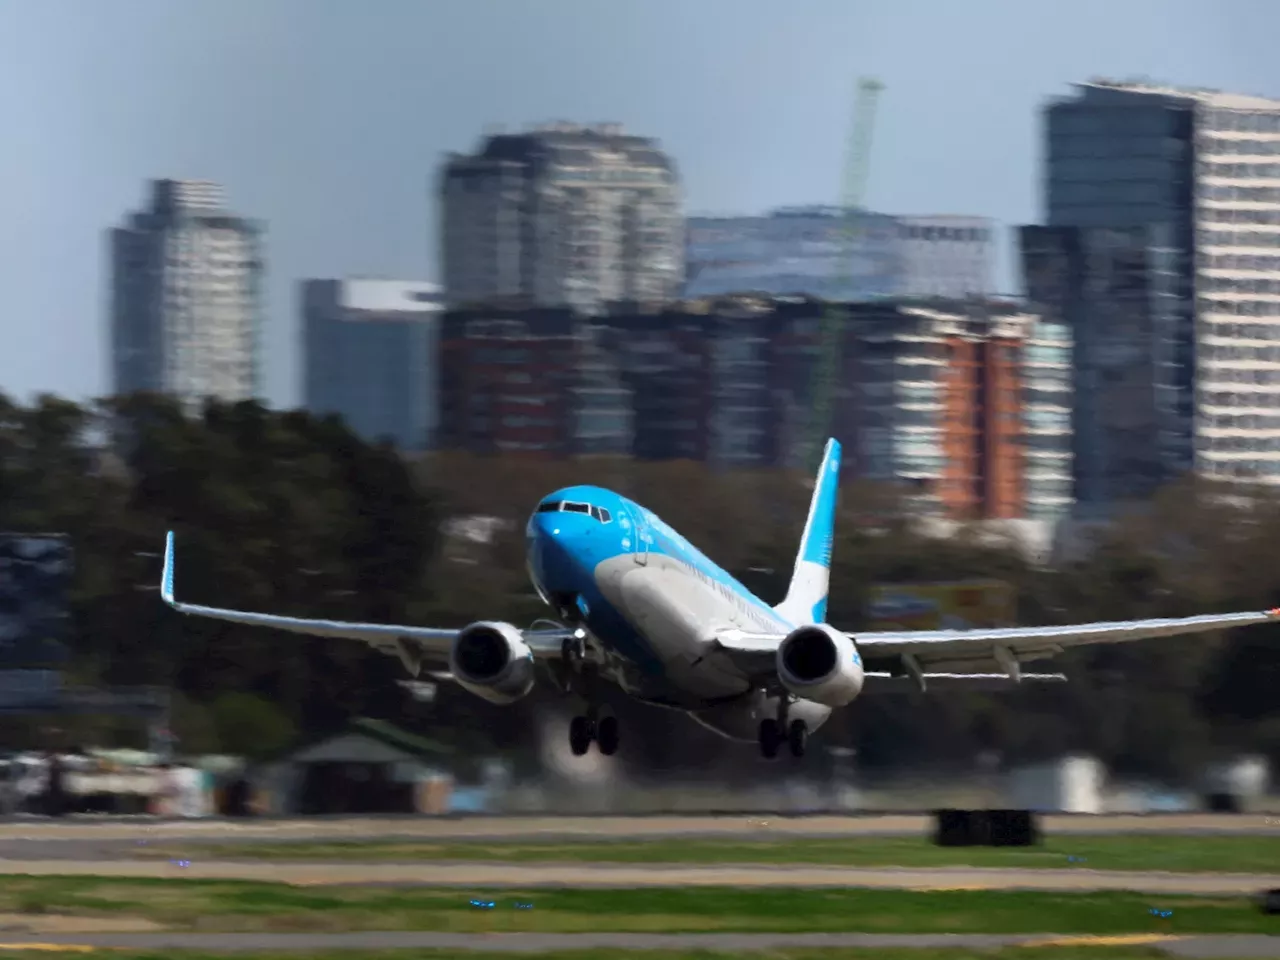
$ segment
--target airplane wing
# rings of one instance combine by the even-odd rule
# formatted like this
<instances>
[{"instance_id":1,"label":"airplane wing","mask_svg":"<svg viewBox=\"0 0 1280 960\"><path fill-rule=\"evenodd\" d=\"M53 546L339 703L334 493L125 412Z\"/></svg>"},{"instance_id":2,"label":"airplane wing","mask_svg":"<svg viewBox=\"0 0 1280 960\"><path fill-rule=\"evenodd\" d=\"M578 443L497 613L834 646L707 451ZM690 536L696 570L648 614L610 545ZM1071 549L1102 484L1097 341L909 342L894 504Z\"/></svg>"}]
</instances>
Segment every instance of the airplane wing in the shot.
<instances>
[{"instance_id":1,"label":"airplane wing","mask_svg":"<svg viewBox=\"0 0 1280 960\"><path fill-rule=\"evenodd\" d=\"M855 641L870 674L886 663L898 668L888 674L906 675L922 685L934 676L1002 674L1013 682L1031 678L1021 670L1021 664L1058 655L1070 647L1182 635L1280 621L1280 607L1266 611L1203 615L1191 617L1102 622L1075 625L927 631L857 632L846 634ZM718 637L714 644L753 676L773 671L777 647L786 636L782 634L749 634L734 631Z\"/></svg>"},{"instance_id":2,"label":"airplane wing","mask_svg":"<svg viewBox=\"0 0 1280 960\"><path fill-rule=\"evenodd\" d=\"M174 589L174 533L167 535L160 595L165 603L180 613L243 624L317 636L350 639L364 642L381 652L398 657L410 673L417 676L424 666L446 664L453 639L461 628L434 628L415 626L365 623L301 618L242 611L183 603L176 600ZM568 629L553 628L521 631L535 658L558 658L561 654L563 641L572 634ZM449 679L447 672L428 670L437 679Z\"/></svg>"}]
</instances>

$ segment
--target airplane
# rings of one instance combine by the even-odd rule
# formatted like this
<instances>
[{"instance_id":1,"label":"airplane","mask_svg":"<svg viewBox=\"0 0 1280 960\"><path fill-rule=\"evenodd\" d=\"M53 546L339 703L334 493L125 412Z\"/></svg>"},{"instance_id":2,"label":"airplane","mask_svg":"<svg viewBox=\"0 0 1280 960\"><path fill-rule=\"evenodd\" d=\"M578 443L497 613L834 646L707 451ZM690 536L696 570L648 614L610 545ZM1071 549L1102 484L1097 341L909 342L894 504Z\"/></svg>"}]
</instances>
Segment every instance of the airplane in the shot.
<instances>
[{"instance_id":1,"label":"airplane","mask_svg":"<svg viewBox=\"0 0 1280 960\"><path fill-rule=\"evenodd\" d=\"M776 606L763 601L645 507L608 489L583 485L559 489L539 501L526 526L528 575L539 596L558 616L524 628L486 619L455 629L305 619L180 603L174 595L174 534L167 535L161 586L161 599L179 613L318 636L353 639L400 659L409 674L454 683L489 702L508 706L532 692L542 664L563 693L578 695L588 706L569 723L570 749L580 757L595 743L602 754L613 755L619 747L618 721L601 709L603 685L612 684L642 702L680 711L727 739L757 743L764 758L775 758L784 745L794 757L804 756L808 739L838 709L874 689L987 688L1026 682L1063 682L1065 675L1024 673L1023 664L1055 656L1074 646L1177 635L1277 621L1280 610L1057 626L868 632L839 630L825 620L842 448L833 438L825 446L787 593Z\"/></svg>"}]
</instances>

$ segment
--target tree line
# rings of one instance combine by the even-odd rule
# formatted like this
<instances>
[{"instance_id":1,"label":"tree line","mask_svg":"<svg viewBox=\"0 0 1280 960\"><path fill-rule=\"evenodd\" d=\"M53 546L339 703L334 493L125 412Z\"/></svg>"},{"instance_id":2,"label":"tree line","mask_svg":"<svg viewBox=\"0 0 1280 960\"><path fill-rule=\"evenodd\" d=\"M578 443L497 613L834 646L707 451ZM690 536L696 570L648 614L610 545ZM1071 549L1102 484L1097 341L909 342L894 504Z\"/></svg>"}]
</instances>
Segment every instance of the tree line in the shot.
<instances>
[{"instance_id":1,"label":"tree line","mask_svg":"<svg viewBox=\"0 0 1280 960\"><path fill-rule=\"evenodd\" d=\"M411 458L356 437L339 419L245 404L210 403L191 413L165 397L136 395L80 404L45 395L26 406L0 396L0 531L65 531L74 546L68 678L89 685L159 684L175 690L174 728L183 751L227 750L262 757L337 728L354 715L382 717L476 756L499 749L533 764L532 719L556 699L546 688L514 707L496 707L446 685L431 703L418 703L394 682L406 678L400 663L355 643L297 636L178 616L161 604L157 590L165 530L177 531L177 592L192 602L303 616L456 626L484 617L526 625L546 612L526 579L523 528L534 503L550 490L573 483L603 484L642 502L769 601L783 596L810 493L805 477L779 470L720 471L692 462L636 462L610 458L546 461L446 452ZM1086 750L1122 772L1173 779L1189 776L1203 760L1226 751L1258 750L1280 759L1280 628L1264 626L1242 631L1073 651L1056 661L1072 678L1068 685L996 693L868 697L832 718L822 740L856 747L865 767L971 760L989 749L1016 760ZM1017 546L964 531L943 541L918 529L889 488L854 481L842 491L833 560L830 620L847 630L864 626L868 590L876 583L998 577L1017 587L1020 622L1042 624L1280 606L1280 568L1272 561L1280 533L1280 500L1264 494L1228 499L1212 483L1177 482L1099 534L1088 558L1048 563L1027 558ZM621 701L615 705L629 733L624 756L635 771L716 770L728 778L753 768L754 749L732 747L678 715ZM485 515L498 521L488 542L465 544L446 534L448 519ZM30 725L6 721L0 733L10 746L29 747ZM136 736L96 722L92 736Z\"/></svg>"}]
</instances>

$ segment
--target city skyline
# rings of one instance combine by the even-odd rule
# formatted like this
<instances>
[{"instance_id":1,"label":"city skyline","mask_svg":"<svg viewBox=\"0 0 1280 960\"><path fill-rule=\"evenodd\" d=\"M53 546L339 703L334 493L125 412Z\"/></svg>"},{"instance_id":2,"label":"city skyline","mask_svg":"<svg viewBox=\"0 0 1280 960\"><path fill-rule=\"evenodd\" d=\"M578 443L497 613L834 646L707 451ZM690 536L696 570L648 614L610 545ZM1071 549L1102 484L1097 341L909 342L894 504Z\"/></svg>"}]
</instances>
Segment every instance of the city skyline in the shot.
<instances>
[{"instance_id":1,"label":"city skyline","mask_svg":"<svg viewBox=\"0 0 1280 960\"><path fill-rule=\"evenodd\" d=\"M476 5L432 6L387 0L374 18L356 4L320 7L291 0L173 4L133 0L103 6L61 0L0 0L0 101L20 129L39 131L0 158L0 202L15 223L0 248L11 277L7 350L0 352L0 388L22 399L41 389L77 398L105 392L108 380L104 230L135 204L139 185L153 177L208 178L224 185L242 214L267 223L266 398L277 406L298 404L296 280L306 276L397 275L438 281L432 177L445 152L468 149L490 121L516 127L546 119L614 120L658 141L680 166L687 193L686 212L754 212L778 206L835 202L857 74L876 75L886 83L871 166L868 208L905 213L963 212L992 217L1000 232L1000 288L1011 282L1010 226L1043 219L1037 172L1040 104L1094 75L1148 75L1171 83L1280 95L1280 72L1265 46L1280 9L1249 1L1024 4L987 0L959 8L908 2L867 10L821 0L792 4L781 18L775 4L748 2L599 7L570 0L549 0L534 10ZM485 51L501 66L487 73L468 68ZM654 71L656 62L682 63L678 71Z\"/></svg>"}]
</instances>

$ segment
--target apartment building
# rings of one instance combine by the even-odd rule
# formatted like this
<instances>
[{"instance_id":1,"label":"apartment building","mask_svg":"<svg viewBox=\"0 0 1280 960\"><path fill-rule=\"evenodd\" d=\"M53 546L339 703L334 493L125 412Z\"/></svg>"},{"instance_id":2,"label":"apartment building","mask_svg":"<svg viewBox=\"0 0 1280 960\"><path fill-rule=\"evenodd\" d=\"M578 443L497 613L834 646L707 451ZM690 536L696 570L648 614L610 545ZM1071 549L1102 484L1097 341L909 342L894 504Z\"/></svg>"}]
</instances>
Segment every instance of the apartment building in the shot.
<instances>
[{"instance_id":1,"label":"apartment building","mask_svg":"<svg viewBox=\"0 0 1280 960\"><path fill-rule=\"evenodd\" d=\"M889 297L935 296L958 297L982 296L991 293L995 243L990 219L957 215L895 216L863 210L846 211L833 207L795 207L779 209L761 217L689 217L686 247L687 275L684 297L695 298L746 294L818 298L841 303Z\"/></svg>"},{"instance_id":2,"label":"apartment building","mask_svg":"<svg viewBox=\"0 0 1280 960\"><path fill-rule=\"evenodd\" d=\"M633 398L616 359L586 317L568 309L504 307L497 306L450 312L443 317L440 349L441 419L438 435L441 447L549 458L596 454L629 455L633 446Z\"/></svg>"},{"instance_id":3,"label":"apartment building","mask_svg":"<svg viewBox=\"0 0 1280 960\"><path fill-rule=\"evenodd\" d=\"M1024 430L1022 349L1036 317L1016 304L986 300L906 299L891 302L853 305L856 400L853 408L859 476L904 487L914 513L958 520L1021 518L1026 513L1026 499L1022 437Z\"/></svg>"},{"instance_id":4,"label":"apartment building","mask_svg":"<svg viewBox=\"0 0 1280 960\"><path fill-rule=\"evenodd\" d=\"M994 292L993 280L995 249L993 223L989 218L959 215L897 216L900 275L896 292L899 296L965 298L988 296Z\"/></svg>"},{"instance_id":5,"label":"apartment building","mask_svg":"<svg viewBox=\"0 0 1280 960\"><path fill-rule=\"evenodd\" d=\"M443 433L449 445L556 456L622 452L648 459L694 459L730 468L789 467L808 470L803 444L808 437L824 304L812 299L741 296L684 301L656 311L616 309L606 316L587 317L566 311L457 312L448 316L441 362L448 367ZM899 485L919 514L959 520L1048 516L1070 500L1069 351L1062 326L1006 301L927 298L847 305L830 431L845 446L845 474Z\"/></svg>"},{"instance_id":6,"label":"apartment building","mask_svg":"<svg viewBox=\"0 0 1280 960\"><path fill-rule=\"evenodd\" d=\"M262 225L227 211L222 186L209 181L161 179L152 181L149 207L129 215L125 225L110 230L110 318L112 390L117 394L144 391L173 395L195 410L207 397L230 402L261 397Z\"/></svg>"},{"instance_id":7,"label":"apartment building","mask_svg":"<svg viewBox=\"0 0 1280 960\"><path fill-rule=\"evenodd\" d=\"M662 302L678 295L684 276L684 227L680 181L674 164L653 139L627 134L620 125L554 123L513 134L497 133L486 138L474 155L450 155L440 173L442 273L448 302L455 307L480 305L500 297L522 297L535 306L568 307L591 313L614 301Z\"/></svg>"}]
</instances>

